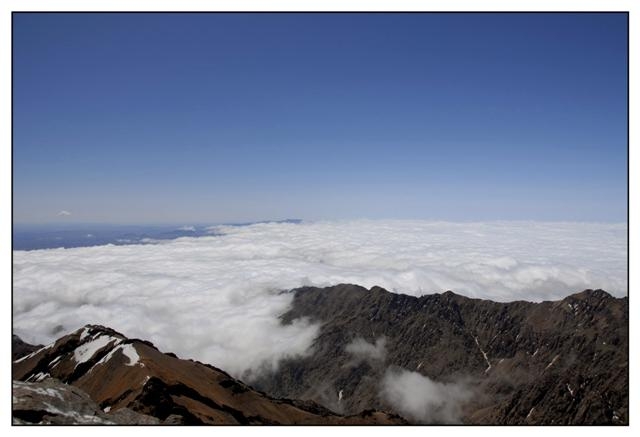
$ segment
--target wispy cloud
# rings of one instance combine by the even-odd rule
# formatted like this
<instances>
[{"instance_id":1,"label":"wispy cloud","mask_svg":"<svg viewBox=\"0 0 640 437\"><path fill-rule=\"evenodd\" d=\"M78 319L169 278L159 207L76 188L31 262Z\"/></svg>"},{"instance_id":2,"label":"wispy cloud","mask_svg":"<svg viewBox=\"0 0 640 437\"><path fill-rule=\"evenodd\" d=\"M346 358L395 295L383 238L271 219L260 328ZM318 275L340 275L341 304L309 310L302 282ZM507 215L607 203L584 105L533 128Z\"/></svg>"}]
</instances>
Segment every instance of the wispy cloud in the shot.
<instances>
[{"instance_id":1,"label":"wispy cloud","mask_svg":"<svg viewBox=\"0 0 640 437\"><path fill-rule=\"evenodd\" d=\"M68 216L72 215L71 212L64 210L62 210L57 213L57 216Z\"/></svg>"},{"instance_id":2,"label":"wispy cloud","mask_svg":"<svg viewBox=\"0 0 640 437\"><path fill-rule=\"evenodd\" d=\"M319 330L318 326L303 320L283 327L277 318L288 309L293 296L279 292L304 285L323 286L347 282L370 287L376 285L415 296L450 289L463 295L507 301L556 299L586 288L602 288L616 295L626 295L626 225L604 224L545 223L438 223L419 221L356 221L291 224L287 223L266 223L243 227L218 227L223 235L148 242L150 244L14 252L13 313L16 333L33 342L44 343L55 339L54 328L60 324L70 331L90 322L108 325L130 336L151 339L159 348L213 364L240 376L256 369L275 367L281 358L306 352ZM351 348L374 357L381 346L357 342Z\"/></svg>"},{"instance_id":3,"label":"wispy cloud","mask_svg":"<svg viewBox=\"0 0 640 437\"><path fill-rule=\"evenodd\" d=\"M358 337L353 340L345 347L345 351L358 359L377 361L384 361L386 354L386 339L383 337L378 338L375 344L370 343L360 337Z\"/></svg>"},{"instance_id":4,"label":"wispy cloud","mask_svg":"<svg viewBox=\"0 0 640 437\"><path fill-rule=\"evenodd\" d=\"M471 398L472 392L462 383L445 383L437 382L417 372L408 371L404 369L394 367L388 369L383 379L381 395L392 407L402 415L414 421L425 423L459 423L463 403Z\"/></svg>"}]
</instances>

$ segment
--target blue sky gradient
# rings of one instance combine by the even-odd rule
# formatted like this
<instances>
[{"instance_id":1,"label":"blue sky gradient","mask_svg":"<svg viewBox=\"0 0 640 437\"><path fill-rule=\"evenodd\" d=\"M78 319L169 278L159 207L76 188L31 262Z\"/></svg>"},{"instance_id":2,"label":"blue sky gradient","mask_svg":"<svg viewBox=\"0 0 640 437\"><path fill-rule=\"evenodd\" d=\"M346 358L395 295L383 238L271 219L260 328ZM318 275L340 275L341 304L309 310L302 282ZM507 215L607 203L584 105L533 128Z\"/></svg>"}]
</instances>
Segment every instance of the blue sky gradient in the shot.
<instances>
[{"instance_id":1,"label":"blue sky gradient","mask_svg":"<svg viewBox=\"0 0 640 437\"><path fill-rule=\"evenodd\" d=\"M16 223L87 222L112 223L211 223L273 219L415 218L464 221L499 220L627 221L627 15L621 14L13 14L13 214Z\"/></svg>"}]
</instances>

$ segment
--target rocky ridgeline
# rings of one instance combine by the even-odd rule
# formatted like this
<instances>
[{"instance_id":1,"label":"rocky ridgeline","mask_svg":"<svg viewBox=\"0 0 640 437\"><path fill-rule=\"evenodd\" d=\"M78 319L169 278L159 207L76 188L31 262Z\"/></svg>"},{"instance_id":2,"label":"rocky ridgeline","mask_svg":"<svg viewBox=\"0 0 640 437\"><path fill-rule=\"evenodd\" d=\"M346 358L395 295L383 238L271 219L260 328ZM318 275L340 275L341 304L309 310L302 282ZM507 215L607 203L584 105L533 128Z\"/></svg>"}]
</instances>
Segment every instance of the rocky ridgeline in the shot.
<instances>
[{"instance_id":1,"label":"rocky ridgeline","mask_svg":"<svg viewBox=\"0 0 640 437\"><path fill-rule=\"evenodd\" d=\"M392 293L378 287L366 288L345 284L326 288L305 287L295 290L292 308L281 317L284 324L304 316L322 324L309 355L282 361L277 372L251 382L255 389L212 366L159 351L148 341L127 338L115 331L101 326L87 326L44 347L33 347L14 337L13 390L13 423L166 424L401 424L409 422L487 424L628 424L628 300L615 298L601 290L587 290L558 301L537 303L523 302L500 303L463 297L450 292L416 297ZM390 369L405 371L445 388L463 387L465 392L454 414L411 417L406 408L383 393L383 382ZM445 409L436 397L426 408ZM405 388L418 398L423 394L413 386Z\"/></svg>"},{"instance_id":2,"label":"rocky ridgeline","mask_svg":"<svg viewBox=\"0 0 640 437\"><path fill-rule=\"evenodd\" d=\"M313 400L344 414L371 408L400 412L381 393L381 382L388 368L399 368L418 373L438 382L463 384L473 395L462 405L459 421L472 424L628 424L628 298L615 298L601 290L587 290L559 301L535 303L521 301L504 303L468 298L449 292L418 297L392 293L376 286L369 290L355 285L339 285L326 288L305 287L296 290L291 310L282 317L283 324L304 316L321 323L321 330L312 347L312 354L305 357L284 360L277 373L253 382L254 386L274 396ZM347 346L356 339L384 346L384 353L371 359L355 360Z\"/></svg>"},{"instance_id":3,"label":"rocky ridgeline","mask_svg":"<svg viewBox=\"0 0 640 437\"><path fill-rule=\"evenodd\" d=\"M377 411L367 411L347 417L338 415L315 403L272 398L231 377L222 370L196 361L179 359L173 354L162 353L149 342L127 338L114 330L100 326L88 326L62 338L52 344L31 352L13 362L13 423L96 424L352 424L399 424L406 423L402 418Z\"/></svg>"}]
</instances>

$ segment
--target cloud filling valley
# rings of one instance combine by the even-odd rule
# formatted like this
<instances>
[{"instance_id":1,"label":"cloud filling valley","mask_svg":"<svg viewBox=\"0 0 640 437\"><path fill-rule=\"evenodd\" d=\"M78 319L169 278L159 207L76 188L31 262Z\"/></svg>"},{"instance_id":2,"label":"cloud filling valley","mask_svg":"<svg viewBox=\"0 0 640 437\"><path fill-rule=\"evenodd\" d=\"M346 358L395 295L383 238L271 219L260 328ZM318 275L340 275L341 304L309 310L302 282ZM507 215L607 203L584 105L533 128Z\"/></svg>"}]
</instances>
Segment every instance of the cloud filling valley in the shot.
<instances>
[{"instance_id":1,"label":"cloud filling valley","mask_svg":"<svg viewBox=\"0 0 640 437\"><path fill-rule=\"evenodd\" d=\"M285 327L277 318L287 310L294 296L281 291L305 285L324 286L351 282L368 288L377 285L396 292L419 296L449 290L468 296L503 301L523 300L536 301L558 299L587 288L601 288L619 297L627 294L627 229L625 224L513 222L459 223L415 221L344 221L340 222L264 223L247 226L217 226L213 237L187 237L147 244L24 251L13 252L13 330L27 342L46 343L87 323L104 324L132 337L148 339L163 351L213 364L237 376L251 379L251 372L276 369L280 358L307 353L321 325L300 319ZM353 353L376 353L355 343ZM411 378L394 375L388 377L403 383Z\"/></svg>"}]
</instances>

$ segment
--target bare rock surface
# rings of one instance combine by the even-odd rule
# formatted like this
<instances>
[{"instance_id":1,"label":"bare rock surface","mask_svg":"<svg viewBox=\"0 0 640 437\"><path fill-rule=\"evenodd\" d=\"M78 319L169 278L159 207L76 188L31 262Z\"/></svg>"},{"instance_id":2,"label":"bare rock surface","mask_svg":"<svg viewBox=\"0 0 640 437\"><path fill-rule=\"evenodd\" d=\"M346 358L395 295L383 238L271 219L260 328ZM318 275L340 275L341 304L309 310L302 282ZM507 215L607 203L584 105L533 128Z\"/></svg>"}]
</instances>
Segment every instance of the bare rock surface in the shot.
<instances>
[{"instance_id":1,"label":"bare rock surface","mask_svg":"<svg viewBox=\"0 0 640 437\"><path fill-rule=\"evenodd\" d=\"M31 416L33 423L84 423L92 419L97 423L109 423L118 420L138 420L131 413L147 416L166 424L398 424L407 423L401 417L377 411L367 411L343 417L315 403L272 398L233 378L225 372L210 365L191 360L178 359L174 354L164 354L147 341L127 338L114 330L101 326L89 325L13 362L13 376L19 391L14 390L14 419L21 421L28 421L20 405L29 401L28 394L34 391L23 383L40 383L54 377L69 388L69 396L83 392L97 405L97 414L94 404L86 405L87 398L82 398L82 404L72 404L65 410L51 405L67 414L58 414L59 418L36 421ZM109 412L106 416L98 411Z\"/></svg>"},{"instance_id":2,"label":"bare rock surface","mask_svg":"<svg viewBox=\"0 0 640 437\"><path fill-rule=\"evenodd\" d=\"M104 412L85 392L78 388L51 378L48 378L40 382L29 382L13 381L13 418L14 424L56 424L60 425L73 424L118 424L125 425L158 424L159 420L153 417L143 415L125 408L111 414Z\"/></svg>"},{"instance_id":3,"label":"bare rock surface","mask_svg":"<svg viewBox=\"0 0 640 437\"><path fill-rule=\"evenodd\" d=\"M561 300L536 303L521 301L502 303L464 297L451 292L416 297L389 292L379 287L368 289L355 285L343 284L325 288L305 287L296 290L292 307L282 318L284 324L304 316L323 325L309 356L285 360L275 375L268 375L255 382L255 386L271 395L312 400L345 415L368 408L402 412L384 393L383 381L389 369L401 369L421 375L436 383L461 385L472 394L462 404L458 418L443 420L473 424L628 424L628 298L615 298L601 290L586 290ZM353 355L354 344L362 349L360 357Z\"/></svg>"},{"instance_id":4,"label":"bare rock surface","mask_svg":"<svg viewBox=\"0 0 640 437\"><path fill-rule=\"evenodd\" d=\"M32 345L25 342L17 335L13 334L12 337L12 360L16 360L36 350L40 349L43 345Z\"/></svg>"}]
</instances>

